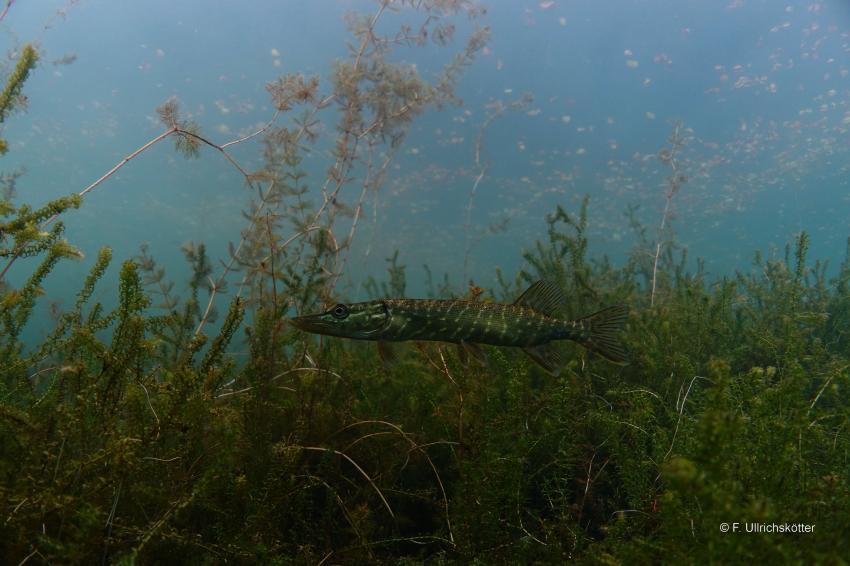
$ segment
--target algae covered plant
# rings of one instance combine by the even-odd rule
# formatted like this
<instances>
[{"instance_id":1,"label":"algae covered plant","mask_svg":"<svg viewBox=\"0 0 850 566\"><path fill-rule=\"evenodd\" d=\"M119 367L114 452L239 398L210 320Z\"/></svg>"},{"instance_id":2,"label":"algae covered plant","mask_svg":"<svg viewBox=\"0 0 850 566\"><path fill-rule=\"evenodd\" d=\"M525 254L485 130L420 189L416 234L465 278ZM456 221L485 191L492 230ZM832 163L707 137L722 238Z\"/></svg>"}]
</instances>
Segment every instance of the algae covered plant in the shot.
<instances>
[{"instance_id":1,"label":"algae covered plant","mask_svg":"<svg viewBox=\"0 0 850 566\"><path fill-rule=\"evenodd\" d=\"M842 47L850 17L839 2L685 6L671 1L622 2L617 14L594 3L369 0L220 6L215 14L201 3L6 2L0 15L5 51L0 109L0 562L11 564L440 564L845 563L850 552L844 526L850 521L850 237L846 194L849 63ZM720 33L734 49L708 50Z\"/></svg>"}]
</instances>

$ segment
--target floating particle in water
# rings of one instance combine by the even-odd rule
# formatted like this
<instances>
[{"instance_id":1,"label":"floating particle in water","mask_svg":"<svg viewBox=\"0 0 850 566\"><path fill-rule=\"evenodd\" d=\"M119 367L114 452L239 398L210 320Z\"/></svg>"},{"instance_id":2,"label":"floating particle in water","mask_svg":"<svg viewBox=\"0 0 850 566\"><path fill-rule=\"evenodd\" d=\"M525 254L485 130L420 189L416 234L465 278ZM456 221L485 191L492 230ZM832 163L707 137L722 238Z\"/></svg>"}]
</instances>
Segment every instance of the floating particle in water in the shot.
<instances>
[{"instance_id":1,"label":"floating particle in water","mask_svg":"<svg viewBox=\"0 0 850 566\"><path fill-rule=\"evenodd\" d=\"M75 62L78 56L75 54L68 54L51 62L54 66L61 65L69 65Z\"/></svg>"},{"instance_id":2,"label":"floating particle in water","mask_svg":"<svg viewBox=\"0 0 850 566\"><path fill-rule=\"evenodd\" d=\"M524 142L520 141L516 143L519 151L524 151L526 150L526 146Z\"/></svg>"},{"instance_id":3,"label":"floating particle in water","mask_svg":"<svg viewBox=\"0 0 850 566\"><path fill-rule=\"evenodd\" d=\"M216 100L215 103L216 107L217 107L221 114L229 114L230 112L230 108L228 108L222 100Z\"/></svg>"},{"instance_id":4,"label":"floating particle in water","mask_svg":"<svg viewBox=\"0 0 850 566\"><path fill-rule=\"evenodd\" d=\"M163 49L159 48L158 47L155 51L155 54L156 56L161 58L165 56L165 53Z\"/></svg>"},{"instance_id":5,"label":"floating particle in water","mask_svg":"<svg viewBox=\"0 0 850 566\"><path fill-rule=\"evenodd\" d=\"M668 66L672 65L673 61L667 54L663 53L657 53L653 59L654 63L663 65Z\"/></svg>"},{"instance_id":6,"label":"floating particle in water","mask_svg":"<svg viewBox=\"0 0 850 566\"><path fill-rule=\"evenodd\" d=\"M576 155L584 155L586 152L585 147L584 149L583 147L576 150Z\"/></svg>"},{"instance_id":7,"label":"floating particle in water","mask_svg":"<svg viewBox=\"0 0 850 566\"><path fill-rule=\"evenodd\" d=\"M216 126L216 131L221 134L226 135L231 133L231 131L228 125L224 124L218 124L220 125Z\"/></svg>"},{"instance_id":8,"label":"floating particle in water","mask_svg":"<svg viewBox=\"0 0 850 566\"><path fill-rule=\"evenodd\" d=\"M542 10L547 10L551 8L556 4L553 0L548 0L539 3L539 8Z\"/></svg>"},{"instance_id":9,"label":"floating particle in water","mask_svg":"<svg viewBox=\"0 0 850 566\"><path fill-rule=\"evenodd\" d=\"M273 61L273 66L277 67L281 67L282 63L280 59L276 59L274 60Z\"/></svg>"},{"instance_id":10,"label":"floating particle in water","mask_svg":"<svg viewBox=\"0 0 850 566\"><path fill-rule=\"evenodd\" d=\"M607 124L612 125L616 122L615 121L613 117L609 116L606 119Z\"/></svg>"},{"instance_id":11,"label":"floating particle in water","mask_svg":"<svg viewBox=\"0 0 850 566\"><path fill-rule=\"evenodd\" d=\"M652 111L647 111L645 114L646 118L650 120L654 120L656 117L655 113L651 112Z\"/></svg>"},{"instance_id":12,"label":"floating particle in water","mask_svg":"<svg viewBox=\"0 0 850 566\"><path fill-rule=\"evenodd\" d=\"M280 53L278 49L274 48L273 47L270 51L270 55L275 58L280 57Z\"/></svg>"},{"instance_id":13,"label":"floating particle in water","mask_svg":"<svg viewBox=\"0 0 850 566\"><path fill-rule=\"evenodd\" d=\"M513 91L513 89L507 88L503 90L504 94L511 94Z\"/></svg>"},{"instance_id":14,"label":"floating particle in water","mask_svg":"<svg viewBox=\"0 0 850 566\"><path fill-rule=\"evenodd\" d=\"M539 108L535 108L533 109L528 111L527 114L529 116L536 116L538 115L543 111Z\"/></svg>"},{"instance_id":15,"label":"floating particle in water","mask_svg":"<svg viewBox=\"0 0 850 566\"><path fill-rule=\"evenodd\" d=\"M624 56L629 57L633 56L633 52L629 49L627 49L623 51Z\"/></svg>"},{"instance_id":16,"label":"floating particle in water","mask_svg":"<svg viewBox=\"0 0 850 566\"><path fill-rule=\"evenodd\" d=\"M567 22L566 18L562 16L563 17L559 17L558 21L560 26L562 27L566 26Z\"/></svg>"},{"instance_id":17,"label":"floating particle in water","mask_svg":"<svg viewBox=\"0 0 850 566\"><path fill-rule=\"evenodd\" d=\"M636 68L640 65L638 61L633 59L630 59L626 61L626 65L630 68Z\"/></svg>"},{"instance_id":18,"label":"floating particle in water","mask_svg":"<svg viewBox=\"0 0 850 566\"><path fill-rule=\"evenodd\" d=\"M561 115L561 121L565 124L569 124L571 121L571 116L567 115L563 115L562 117Z\"/></svg>"},{"instance_id":19,"label":"floating particle in water","mask_svg":"<svg viewBox=\"0 0 850 566\"><path fill-rule=\"evenodd\" d=\"M645 87L649 86L652 82L652 79L648 77L646 77L643 81L643 86Z\"/></svg>"}]
</instances>

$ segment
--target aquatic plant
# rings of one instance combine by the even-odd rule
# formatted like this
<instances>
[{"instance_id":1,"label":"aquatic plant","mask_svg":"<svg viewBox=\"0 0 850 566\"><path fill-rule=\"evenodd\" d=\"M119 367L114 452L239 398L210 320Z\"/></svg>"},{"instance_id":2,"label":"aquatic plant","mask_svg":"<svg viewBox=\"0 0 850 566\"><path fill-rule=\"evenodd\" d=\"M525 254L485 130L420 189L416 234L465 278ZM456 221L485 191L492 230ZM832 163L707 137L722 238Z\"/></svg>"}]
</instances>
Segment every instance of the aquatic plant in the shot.
<instances>
[{"instance_id":1,"label":"aquatic plant","mask_svg":"<svg viewBox=\"0 0 850 566\"><path fill-rule=\"evenodd\" d=\"M473 244L472 229L472 215L476 193L490 166L489 160L484 156L484 137L491 124L508 110L524 110L533 100L531 93L526 93L522 97L507 104L498 101L486 117L483 123L479 126L474 148L475 169L478 171L469 190L465 214L464 231L464 259L462 280L467 281L469 270L470 256Z\"/></svg>"},{"instance_id":2,"label":"aquatic plant","mask_svg":"<svg viewBox=\"0 0 850 566\"><path fill-rule=\"evenodd\" d=\"M665 204L656 239L652 270L650 298L650 304L654 306L656 293L659 261L664 240L667 236L668 223L671 221L672 213L671 205L674 197L687 181L687 176L680 171L677 155L685 147L692 132L688 129L684 128L681 122L676 122L669 138L670 148L660 150L657 157L662 163L670 168L670 174L667 180L667 188L665 192Z\"/></svg>"}]
</instances>

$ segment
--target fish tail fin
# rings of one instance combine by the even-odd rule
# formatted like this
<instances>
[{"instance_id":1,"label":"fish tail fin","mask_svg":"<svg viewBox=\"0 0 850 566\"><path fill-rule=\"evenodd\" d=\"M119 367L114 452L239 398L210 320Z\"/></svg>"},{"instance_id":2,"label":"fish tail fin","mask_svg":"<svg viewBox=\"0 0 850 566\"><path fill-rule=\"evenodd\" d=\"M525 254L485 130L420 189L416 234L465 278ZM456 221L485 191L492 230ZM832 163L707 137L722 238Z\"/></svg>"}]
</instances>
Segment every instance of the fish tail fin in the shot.
<instances>
[{"instance_id":1,"label":"fish tail fin","mask_svg":"<svg viewBox=\"0 0 850 566\"><path fill-rule=\"evenodd\" d=\"M628 358L625 348L619 336L628 318L629 306L620 304L606 308L583 318L578 321L585 331L583 336L576 339L584 347L601 355L610 361L619 364L628 364Z\"/></svg>"}]
</instances>

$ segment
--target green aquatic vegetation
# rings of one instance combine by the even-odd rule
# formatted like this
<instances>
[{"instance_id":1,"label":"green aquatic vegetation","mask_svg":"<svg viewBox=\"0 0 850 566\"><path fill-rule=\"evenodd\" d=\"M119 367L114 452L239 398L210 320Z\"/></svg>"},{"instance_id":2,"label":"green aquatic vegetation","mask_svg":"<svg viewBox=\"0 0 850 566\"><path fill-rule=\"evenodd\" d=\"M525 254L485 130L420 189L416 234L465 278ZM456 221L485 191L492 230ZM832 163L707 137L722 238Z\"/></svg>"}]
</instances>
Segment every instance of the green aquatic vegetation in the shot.
<instances>
[{"instance_id":1,"label":"green aquatic vegetation","mask_svg":"<svg viewBox=\"0 0 850 566\"><path fill-rule=\"evenodd\" d=\"M22 361L3 373L1 489L6 506L0 548L4 558L19 561L33 552L45 559L133 561L319 561L330 555L342 562L549 562L573 559L619 563L690 559L698 553L720 561L768 556L782 561L837 558L848 550L841 531L850 494L844 472L849 411L844 394L850 375L843 342L829 342L831 318L819 314L844 305L845 271L828 281L820 264L806 262L807 235L800 235L785 259L755 261L752 272L709 283L701 270L673 277L663 299L650 306L643 277L630 268L587 259L586 212L558 209L549 218L547 237L525 254L527 265L517 278L545 276L578 294L571 309L617 296L635 306L627 337L633 360L627 367L615 367L569 346L563 377L556 380L528 362L520 352L489 348L487 365L465 361L441 343L417 346L387 369L372 349L332 339L316 341L282 324L266 287L241 338L242 302L234 299L215 339L197 331L208 264L201 246L186 249L192 273L183 292L176 292L146 253L121 267L118 306L109 312L90 301L112 255L104 248L48 346L27 356L17 348L3 354ZM815 523L816 532L791 539L721 535L721 522ZM404 293L405 269L397 254L389 259L390 284L374 283L375 290ZM239 364L226 347L244 342L249 355Z\"/></svg>"},{"instance_id":2,"label":"green aquatic vegetation","mask_svg":"<svg viewBox=\"0 0 850 566\"><path fill-rule=\"evenodd\" d=\"M30 44L25 44L21 51L14 69L6 80L6 84L0 94L0 124L4 123L8 115L18 107L25 106L25 100L21 99L23 86L29 75L36 65L39 57L35 48ZM8 149L8 142L4 139L0 139L0 155L7 153Z\"/></svg>"}]
</instances>

